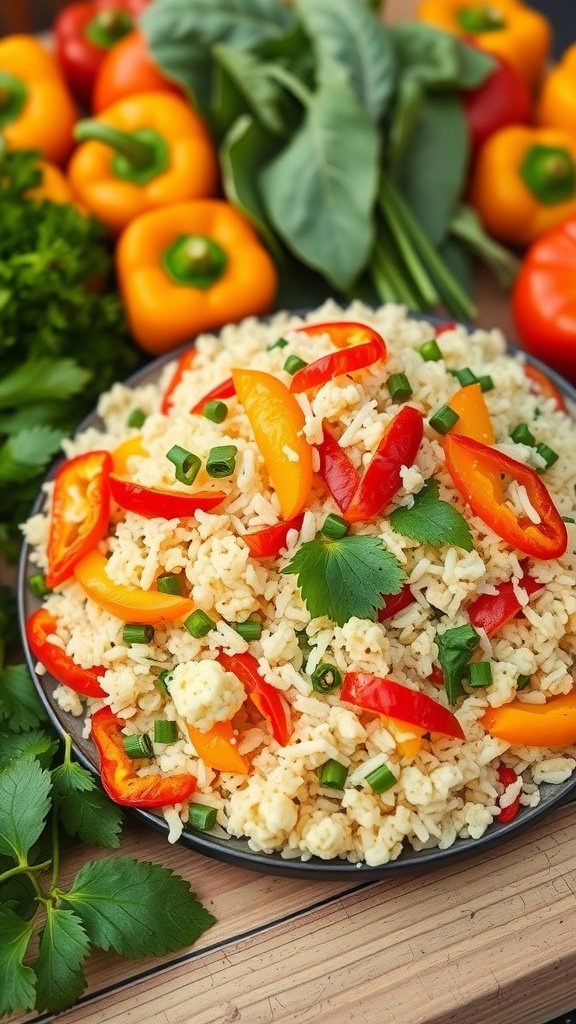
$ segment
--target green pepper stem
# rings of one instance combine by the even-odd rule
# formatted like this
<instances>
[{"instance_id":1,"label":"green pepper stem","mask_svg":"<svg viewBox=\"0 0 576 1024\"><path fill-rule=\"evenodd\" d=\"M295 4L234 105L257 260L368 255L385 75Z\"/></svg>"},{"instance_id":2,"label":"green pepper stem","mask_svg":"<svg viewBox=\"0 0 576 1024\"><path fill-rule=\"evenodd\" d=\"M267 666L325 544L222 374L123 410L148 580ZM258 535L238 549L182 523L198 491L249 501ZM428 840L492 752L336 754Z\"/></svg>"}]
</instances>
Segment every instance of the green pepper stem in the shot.
<instances>
[{"instance_id":1,"label":"green pepper stem","mask_svg":"<svg viewBox=\"0 0 576 1024\"><path fill-rule=\"evenodd\" d=\"M205 289L216 282L223 275L227 262L227 256L224 250L215 242L206 236L194 235L181 236L164 254L163 261L164 269L175 283Z\"/></svg>"},{"instance_id":2,"label":"green pepper stem","mask_svg":"<svg viewBox=\"0 0 576 1024\"><path fill-rule=\"evenodd\" d=\"M480 4L476 6L461 9L457 14L457 20L459 24L466 32L473 33L481 33L495 31L499 30L505 27L506 23L499 10L489 4Z\"/></svg>"},{"instance_id":3,"label":"green pepper stem","mask_svg":"<svg viewBox=\"0 0 576 1024\"><path fill-rule=\"evenodd\" d=\"M576 190L576 168L572 157L569 151L561 147L535 145L529 148L519 169L519 173L526 186L543 205L553 205L559 202L572 198Z\"/></svg>"},{"instance_id":4,"label":"green pepper stem","mask_svg":"<svg viewBox=\"0 0 576 1024\"><path fill-rule=\"evenodd\" d=\"M85 30L86 38L100 49L108 49L134 29L134 22L129 13L118 8L107 8L97 13L87 24Z\"/></svg>"},{"instance_id":5,"label":"green pepper stem","mask_svg":"<svg viewBox=\"0 0 576 1024\"><path fill-rule=\"evenodd\" d=\"M152 146L135 137L134 133L122 131L95 119L84 119L76 124L74 131L74 137L78 142L91 141L97 141L111 148L117 153L121 155L136 169L144 169L150 166L153 162L155 154Z\"/></svg>"},{"instance_id":6,"label":"green pepper stem","mask_svg":"<svg viewBox=\"0 0 576 1024\"><path fill-rule=\"evenodd\" d=\"M9 72L0 71L0 128L16 120L19 116L26 101L28 93L26 87L22 81Z\"/></svg>"}]
</instances>

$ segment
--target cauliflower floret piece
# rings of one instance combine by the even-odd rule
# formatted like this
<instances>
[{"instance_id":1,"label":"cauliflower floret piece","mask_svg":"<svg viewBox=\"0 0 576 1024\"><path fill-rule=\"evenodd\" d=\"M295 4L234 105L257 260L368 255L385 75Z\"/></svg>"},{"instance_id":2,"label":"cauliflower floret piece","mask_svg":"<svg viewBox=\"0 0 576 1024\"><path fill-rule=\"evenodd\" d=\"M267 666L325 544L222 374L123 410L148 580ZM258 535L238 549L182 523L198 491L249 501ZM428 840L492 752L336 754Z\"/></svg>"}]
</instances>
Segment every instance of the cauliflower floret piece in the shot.
<instances>
[{"instance_id":1,"label":"cauliflower floret piece","mask_svg":"<svg viewBox=\"0 0 576 1024\"><path fill-rule=\"evenodd\" d=\"M170 684L170 694L178 714L188 722L203 732L207 732L217 722L230 720L243 704L246 696L243 686L234 674L226 671L217 661L207 659L195 662L185 662L175 667Z\"/></svg>"}]
</instances>

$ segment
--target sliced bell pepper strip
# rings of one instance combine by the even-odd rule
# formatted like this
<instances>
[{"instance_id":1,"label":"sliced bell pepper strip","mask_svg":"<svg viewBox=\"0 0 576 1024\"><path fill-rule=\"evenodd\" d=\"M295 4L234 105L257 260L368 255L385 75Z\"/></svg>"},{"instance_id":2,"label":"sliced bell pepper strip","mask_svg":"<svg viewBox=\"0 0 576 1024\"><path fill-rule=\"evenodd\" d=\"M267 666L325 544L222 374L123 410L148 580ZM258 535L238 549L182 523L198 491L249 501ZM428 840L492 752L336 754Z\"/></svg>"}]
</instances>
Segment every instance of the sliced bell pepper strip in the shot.
<instances>
[{"instance_id":1,"label":"sliced bell pepper strip","mask_svg":"<svg viewBox=\"0 0 576 1024\"><path fill-rule=\"evenodd\" d=\"M560 411L567 411L565 402L561 393L546 373L531 364L527 363L523 367L525 376L530 380L530 391L534 394L541 395L546 398L553 398L555 403L556 409Z\"/></svg>"},{"instance_id":2,"label":"sliced bell pepper strip","mask_svg":"<svg viewBox=\"0 0 576 1024\"><path fill-rule=\"evenodd\" d=\"M108 526L110 511L109 474L112 468L112 457L107 451L92 451L69 460L60 468L56 475L51 506L49 534L47 550L48 564L46 575L47 587L52 588L65 581L72 573L75 564L105 536Z\"/></svg>"},{"instance_id":3,"label":"sliced bell pepper strip","mask_svg":"<svg viewBox=\"0 0 576 1024\"><path fill-rule=\"evenodd\" d=\"M312 447L307 441L303 432L305 417L296 399L282 382L273 376L262 371L236 368L233 372L233 380L239 400L243 405L253 430L255 438L279 500L283 518L289 520L298 514L304 506L310 492L313 478Z\"/></svg>"},{"instance_id":4,"label":"sliced bell pepper strip","mask_svg":"<svg viewBox=\"0 0 576 1024\"><path fill-rule=\"evenodd\" d=\"M510 545L531 556L541 559L559 558L566 550L568 541L566 527L551 498L546 486L536 471L499 451L468 437L448 434L445 439L444 446L447 467L455 485L476 515ZM529 501L540 517L540 522L535 524L525 516L520 517L505 503L499 502L494 492L493 479L495 472L509 476L525 488Z\"/></svg>"},{"instance_id":5,"label":"sliced bell pepper strip","mask_svg":"<svg viewBox=\"0 0 576 1024\"><path fill-rule=\"evenodd\" d=\"M464 739L464 734L459 722L453 713L423 693L414 691L399 683L389 679L362 672L349 672L345 675L340 694L341 700L366 710L401 720L424 730Z\"/></svg>"},{"instance_id":6,"label":"sliced bell pepper strip","mask_svg":"<svg viewBox=\"0 0 576 1024\"><path fill-rule=\"evenodd\" d=\"M498 816L498 823L506 823L514 819L517 815L520 808L520 796L518 795L511 804L500 809ZM516 771L511 767L504 765L499 765L498 770L499 781L506 787L516 782L518 777Z\"/></svg>"},{"instance_id":7,"label":"sliced bell pepper strip","mask_svg":"<svg viewBox=\"0 0 576 1024\"><path fill-rule=\"evenodd\" d=\"M220 650L216 658L225 670L236 675L245 688L249 696L257 708L270 724L273 737L280 745L285 746L288 742L292 733L292 725L289 705L281 693L263 679L256 658L249 653L229 655Z\"/></svg>"},{"instance_id":8,"label":"sliced bell pepper strip","mask_svg":"<svg viewBox=\"0 0 576 1024\"><path fill-rule=\"evenodd\" d=\"M512 579L504 582L497 587L498 594L483 594L474 601L468 609L469 620L474 627L483 629L489 637L518 614L523 608L516 596ZM544 586L528 574L524 574L517 582L530 595L537 593Z\"/></svg>"},{"instance_id":9,"label":"sliced bell pepper strip","mask_svg":"<svg viewBox=\"0 0 576 1024\"><path fill-rule=\"evenodd\" d=\"M323 425L323 442L316 447L320 458L320 473L334 499L342 512L346 511L359 485L359 478L358 471L350 460L346 452L338 443L326 422Z\"/></svg>"},{"instance_id":10,"label":"sliced bell pepper strip","mask_svg":"<svg viewBox=\"0 0 576 1024\"><path fill-rule=\"evenodd\" d=\"M378 621L382 622L394 616L398 613L411 605L415 600L409 584L405 584L397 595L386 595L384 607L378 611Z\"/></svg>"},{"instance_id":11,"label":"sliced bell pepper strip","mask_svg":"<svg viewBox=\"0 0 576 1024\"><path fill-rule=\"evenodd\" d=\"M118 446L112 453L113 472L120 476L127 475L127 464L129 459L134 456L138 456L145 458L149 456L148 451L143 447L141 434L136 436L129 438Z\"/></svg>"},{"instance_id":12,"label":"sliced bell pepper strip","mask_svg":"<svg viewBox=\"0 0 576 1024\"><path fill-rule=\"evenodd\" d=\"M576 688L569 693L554 697L544 704L529 704L517 700L496 708L488 708L481 720L484 727L489 734L512 744L552 748L570 746L576 742Z\"/></svg>"},{"instance_id":13,"label":"sliced bell pepper strip","mask_svg":"<svg viewBox=\"0 0 576 1024\"><path fill-rule=\"evenodd\" d=\"M445 679L444 674L442 670L439 666L433 666L430 674L426 677L429 682L436 686L443 688L445 687Z\"/></svg>"},{"instance_id":14,"label":"sliced bell pepper strip","mask_svg":"<svg viewBox=\"0 0 576 1024\"><path fill-rule=\"evenodd\" d=\"M487 445L493 445L495 441L495 435L489 412L479 383L473 383L460 388L447 403L452 410L460 417L450 432L470 437Z\"/></svg>"},{"instance_id":15,"label":"sliced bell pepper strip","mask_svg":"<svg viewBox=\"0 0 576 1024\"><path fill-rule=\"evenodd\" d=\"M207 766L217 771L248 775L249 766L246 760L238 751L234 742L234 731L231 721L222 721L214 724L212 728L205 732L201 732L197 727L188 724L189 735L197 754Z\"/></svg>"},{"instance_id":16,"label":"sliced bell pepper strip","mask_svg":"<svg viewBox=\"0 0 576 1024\"><path fill-rule=\"evenodd\" d=\"M112 472L110 476L110 487L112 498L122 508L148 518L160 517L166 519L192 517L197 510L210 511L222 502L226 497L226 493L222 491L198 492L189 494L181 491L146 487Z\"/></svg>"},{"instance_id":17,"label":"sliced bell pepper strip","mask_svg":"<svg viewBox=\"0 0 576 1024\"><path fill-rule=\"evenodd\" d=\"M69 687L82 696L100 698L107 696L100 684L99 679L106 671L103 666L95 666L84 668L76 664L70 656L60 647L49 640L50 635L57 633L57 621L46 609L40 608L29 617L25 625L26 636L29 647L34 656L58 682Z\"/></svg>"},{"instance_id":18,"label":"sliced bell pepper strip","mask_svg":"<svg viewBox=\"0 0 576 1024\"><path fill-rule=\"evenodd\" d=\"M232 378L228 378L220 384L215 387L196 403L192 409L190 410L192 414L202 414L205 406L208 402L216 400L221 400L229 398L236 394L236 390L234 382Z\"/></svg>"},{"instance_id":19,"label":"sliced bell pepper strip","mask_svg":"<svg viewBox=\"0 0 576 1024\"><path fill-rule=\"evenodd\" d=\"M186 598L153 590L145 591L114 583L106 573L107 559L95 548L75 565L74 573L78 582L89 598L112 615L126 622L142 624L152 624L174 620L189 615L194 609L194 603Z\"/></svg>"},{"instance_id":20,"label":"sliced bell pepper strip","mask_svg":"<svg viewBox=\"0 0 576 1024\"><path fill-rule=\"evenodd\" d=\"M401 485L401 470L403 466L411 466L416 458L423 436L423 417L420 411L409 405L404 405L386 428L384 435L361 480L357 490L345 512L345 519L350 523L371 519L382 512L398 491Z\"/></svg>"},{"instance_id":21,"label":"sliced bell pepper strip","mask_svg":"<svg viewBox=\"0 0 576 1024\"><path fill-rule=\"evenodd\" d=\"M134 763L124 750L120 721L109 708L105 707L96 712L92 717L92 736L100 756L100 771L102 786L109 797L118 804L135 807L155 807L170 806L188 800L196 788L196 777L190 774L182 774L171 776L153 775L141 777L136 774Z\"/></svg>"},{"instance_id":22,"label":"sliced bell pepper strip","mask_svg":"<svg viewBox=\"0 0 576 1024\"><path fill-rule=\"evenodd\" d=\"M196 351L193 347L186 350L179 359L173 374L164 393L160 408L161 413L167 415L170 411L173 399L173 393L181 381L186 371L191 368L196 357Z\"/></svg>"},{"instance_id":23,"label":"sliced bell pepper strip","mask_svg":"<svg viewBox=\"0 0 576 1024\"><path fill-rule=\"evenodd\" d=\"M242 539L249 547L251 555L256 558L277 557L282 549L286 547L287 536L290 530L300 530L303 522L303 513L290 520L249 534L243 535Z\"/></svg>"},{"instance_id":24,"label":"sliced bell pepper strip","mask_svg":"<svg viewBox=\"0 0 576 1024\"><path fill-rule=\"evenodd\" d=\"M293 376L290 387L291 392L300 393L321 386L335 377L365 368L386 357L387 353L385 342L379 333L366 325L355 322L331 322L309 325L298 329L298 333L312 337L328 333L332 342L340 351L323 356L299 370Z\"/></svg>"}]
</instances>

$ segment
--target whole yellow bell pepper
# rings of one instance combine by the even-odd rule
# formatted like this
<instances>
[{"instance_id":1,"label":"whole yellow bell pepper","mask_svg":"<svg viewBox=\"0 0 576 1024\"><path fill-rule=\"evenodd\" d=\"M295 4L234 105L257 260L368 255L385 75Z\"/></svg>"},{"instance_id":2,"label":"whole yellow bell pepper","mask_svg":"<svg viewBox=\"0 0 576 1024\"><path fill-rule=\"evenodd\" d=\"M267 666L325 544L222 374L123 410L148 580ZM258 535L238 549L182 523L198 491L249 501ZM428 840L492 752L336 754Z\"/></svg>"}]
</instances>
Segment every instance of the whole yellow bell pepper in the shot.
<instances>
[{"instance_id":1,"label":"whole yellow bell pepper","mask_svg":"<svg viewBox=\"0 0 576 1024\"><path fill-rule=\"evenodd\" d=\"M477 158L470 185L470 198L488 232L496 238L513 245L526 246L547 231L576 213L576 133L560 129L522 126L510 126L495 133L486 141Z\"/></svg>"},{"instance_id":2,"label":"whole yellow bell pepper","mask_svg":"<svg viewBox=\"0 0 576 1024\"><path fill-rule=\"evenodd\" d=\"M12 35L0 41L0 127L11 149L38 149L47 160L60 165L65 163L73 147L72 130L77 116L75 106L55 60L34 37L23 35Z\"/></svg>"},{"instance_id":3,"label":"whole yellow bell pepper","mask_svg":"<svg viewBox=\"0 0 576 1024\"><path fill-rule=\"evenodd\" d=\"M559 63L549 73L545 78L536 107L534 116L537 124L576 132L576 42L564 52Z\"/></svg>"},{"instance_id":4,"label":"whole yellow bell pepper","mask_svg":"<svg viewBox=\"0 0 576 1024\"><path fill-rule=\"evenodd\" d=\"M512 66L531 89L535 89L541 77L550 49L552 36L550 23L542 14L518 0L422 0L416 12L417 18L457 36L472 38L476 45L504 59Z\"/></svg>"},{"instance_id":5,"label":"whole yellow bell pepper","mask_svg":"<svg viewBox=\"0 0 576 1024\"><path fill-rule=\"evenodd\" d=\"M215 195L218 189L219 175L216 152L204 122L183 99L164 91L136 94L120 101L95 118L79 122L75 129L75 138L82 143L73 154L68 171L73 189L88 209L114 232L119 232L137 216L149 210L190 199Z\"/></svg>"},{"instance_id":6,"label":"whole yellow bell pepper","mask_svg":"<svg viewBox=\"0 0 576 1024\"><path fill-rule=\"evenodd\" d=\"M110 614L126 622L142 624L153 624L170 621L187 616L194 610L194 603L187 598L153 590L147 591L112 582L106 571L106 558L96 548L83 557L74 567L74 576L89 598Z\"/></svg>"},{"instance_id":7,"label":"whole yellow bell pepper","mask_svg":"<svg viewBox=\"0 0 576 1024\"><path fill-rule=\"evenodd\" d=\"M215 329L246 316L264 314L271 309L276 291L277 275L272 259L261 244L251 224L229 204L223 201L206 199L180 203L144 214L133 221L123 233L117 245L116 260L118 279L132 333L139 346L151 354L162 354L191 339L199 333Z\"/></svg>"}]
</instances>

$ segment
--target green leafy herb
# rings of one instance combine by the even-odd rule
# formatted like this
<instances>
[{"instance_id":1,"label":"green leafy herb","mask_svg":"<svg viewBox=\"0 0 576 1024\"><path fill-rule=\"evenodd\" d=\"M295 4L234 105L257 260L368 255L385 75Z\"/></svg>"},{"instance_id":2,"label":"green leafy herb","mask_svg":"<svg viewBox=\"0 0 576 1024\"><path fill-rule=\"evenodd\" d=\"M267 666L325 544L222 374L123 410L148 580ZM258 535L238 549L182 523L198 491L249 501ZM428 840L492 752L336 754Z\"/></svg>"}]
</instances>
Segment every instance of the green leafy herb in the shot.
<instances>
[{"instance_id":1,"label":"green leafy herb","mask_svg":"<svg viewBox=\"0 0 576 1024\"><path fill-rule=\"evenodd\" d=\"M92 776L79 765L68 759L52 772L53 786L53 801L57 803L60 820L66 832L72 836L77 836L84 842L108 848L117 848L120 844L119 835L122 823L122 815L119 807L108 800L96 785Z\"/></svg>"},{"instance_id":2,"label":"green leafy herb","mask_svg":"<svg viewBox=\"0 0 576 1024\"><path fill-rule=\"evenodd\" d=\"M471 625L462 625L436 634L435 640L438 647L440 664L443 672L446 691L450 705L454 705L459 697L464 693L462 682L469 662L479 642L480 638L476 630Z\"/></svg>"},{"instance_id":3,"label":"green leafy herb","mask_svg":"<svg viewBox=\"0 0 576 1024\"><path fill-rule=\"evenodd\" d=\"M387 550L379 537L348 535L338 540L331 540L322 536L302 545L282 572L296 574L303 598L312 617L326 615L342 627L352 616L375 621L378 612L384 605L385 595L398 594L407 577L395 556Z\"/></svg>"},{"instance_id":4,"label":"green leafy herb","mask_svg":"<svg viewBox=\"0 0 576 1024\"><path fill-rule=\"evenodd\" d=\"M12 858L18 863L25 859L28 852L41 835L50 807L51 776L49 772L42 769L34 757L30 755L20 757L9 765L0 775L0 852Z\"/></svg>"},{"instance_id":5,"label":"green leafy herb","mask_svg":"<svg viewBox=\"0 0 576 1024\"><path fill-rule=\"evenodd\" d=\"M395 531L420 543L426 543L436 546L447 544L458 546L467 551L473 551L473 542L470 529L463 515L449 503L439 498L439 483L431 478L415 496L412 506L408 508L402 507L395 509L389 516L390 523Z\"/></svg>"},{"instance_id":6,"label":"green leafy herb","mask_svg":"<svg viewBox=\"0 0 576 1024\"><path fill-rule=\"evenodd\" d=\"M5 722L11 730L18 731L32 729L42 722L46 720L46 715L38 700L36 692L28 671L24 665L8 665L0 673L0 723Z\"/></svg>"},{"instance_id":7,"label":"green leafy herb","mask_svg":"<svg viewBox=\"0 0 576 1024\"><path fill-rule=\"evenodd\" d=\"M30 754L36 757L42 768L49 767L53 756L58 747L58 743L45 730L33 729L27 732L13 732L5 734L0 733L0 772L13 761L25 754Z\"/></svg>"},{"instance_id":8,"label":"green leafy herb","mask_svg":"<svg viewBox=\"0 0 576 1024\"><path fill-rule=\"evenodd\" d=\"M89 953L90 942L79 918L72 911L59 909L51 905L47 909L47 917L45 926L41 934L39 956L35 964L37 979L36 1008L41 1011L45 1010L51 1014L58 1013L66 1009L79 998L86 986L86 981L83 971L83 965Z\"/></svg>"},{"instance_id":9,"label":"green leafy herb","mask_svg":"<svg viewBox=\"0 0 576 1024\"><path fill-rule=\"evenodd\" d=\"M19 1010L26 1011L34 1008L36 991L36 978L33 970L22 963L33 934L33 923L25 920L5 906L0 906L0 933L2 937L0 944L0 1015L6 1015Z\"/></svg>"}]
</instances>

